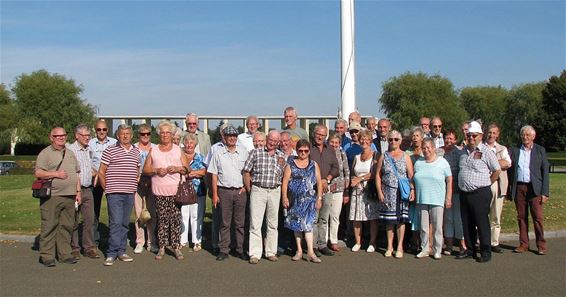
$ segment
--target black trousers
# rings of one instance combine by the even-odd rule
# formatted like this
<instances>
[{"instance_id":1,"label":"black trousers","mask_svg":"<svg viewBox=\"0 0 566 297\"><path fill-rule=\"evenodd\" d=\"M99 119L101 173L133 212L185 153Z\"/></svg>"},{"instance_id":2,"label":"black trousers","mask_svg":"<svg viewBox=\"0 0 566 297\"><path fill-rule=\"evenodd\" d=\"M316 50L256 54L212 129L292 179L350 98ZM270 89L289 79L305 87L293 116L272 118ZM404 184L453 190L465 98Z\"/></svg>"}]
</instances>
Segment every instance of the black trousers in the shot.
<instances>
[{"instance_id":1,"label":"black trousers","mask_svg":"<svg viewBox=\"0 0 566 297\"><path fill-rule=\"evenodd\" d=\"M489 215L491 199L491 187L486 187L480 188L472 192L460 192L460 207L465 243L468 248L473 250L479 235L480 246L480 250L483 255L491 253L491 235L489 219Z\"/></svg>"}]
</instances>

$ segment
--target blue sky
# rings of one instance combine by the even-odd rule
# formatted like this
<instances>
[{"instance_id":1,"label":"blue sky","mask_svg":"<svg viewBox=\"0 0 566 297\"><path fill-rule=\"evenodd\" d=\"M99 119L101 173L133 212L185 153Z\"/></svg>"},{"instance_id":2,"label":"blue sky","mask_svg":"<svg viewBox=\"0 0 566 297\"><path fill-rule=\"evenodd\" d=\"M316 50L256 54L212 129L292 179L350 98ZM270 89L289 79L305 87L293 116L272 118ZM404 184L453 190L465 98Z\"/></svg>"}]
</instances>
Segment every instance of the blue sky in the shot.
<instances>
[{"instance_id":1,"label":"blue sky","mask_svg":"<svg viewBox=\"0 0 566 297\"><path fill-rule=\"evenodd\" d=\"M183 115L190 111L206 115L280 115L285 106L294 105L302 115L335 115L340 103L340 6L338 0L328 1L2 1L1 6L0 82L11 86L18 75L41 69L63 74L84 86L83 98L98 108L101 115ZM506 87L529 82L545 80L566 68L566 5L563 1L356 1L356 65L357 107L364 114L381 116L378 103L382 82L408 71L442 75L450 79L457 88L481 85L502 85Z\"/></svg>"}]
</instances>

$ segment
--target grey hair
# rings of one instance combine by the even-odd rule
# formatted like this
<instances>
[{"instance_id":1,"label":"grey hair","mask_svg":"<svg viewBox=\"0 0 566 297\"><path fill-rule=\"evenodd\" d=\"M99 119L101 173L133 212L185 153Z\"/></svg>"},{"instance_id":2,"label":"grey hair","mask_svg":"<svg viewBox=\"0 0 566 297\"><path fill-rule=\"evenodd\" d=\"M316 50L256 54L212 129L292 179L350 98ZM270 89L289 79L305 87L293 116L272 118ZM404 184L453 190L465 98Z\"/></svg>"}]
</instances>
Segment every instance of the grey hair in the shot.
<instances>
[{"instance_id":1,"label":"grey hair","mask_svg":"<svg viewBox=\"0 0 566 297\"><path fill-rule=\"evenodd\" d=\"M533 134L536 135L536 130L530 125L527 125L523 126L520 130L520 135L522 135L525 133L523 132L532 131Z\"/></svg>"},{"instance_id":2,"label":"grey hair","mask_svg":"<svg viewBox=\"0 0 566 297\"><path fill-rule=\"evenodd\" d=\"M169 127L170 128L170 132L174 133L176 128L177 128L174 124L167 120L164 120L160 121L156 129L158 134L159 133L160 133L162 128L165 126Z\"/></svg>"},{"instance_id":3,"label":"grey hair","mask_svg":"<svg viewBox=\"0 0 566 297\"><path fill-rule=\"evenodd\" d=\"M256 131L253 135L253 139L254 137L255 139L256 135L260 137L262 138L260 139L266 140L266 134L264 132L260 131Z\"/></svg>"},{"instance_id":4,"label":"grey hair","mask_svg":"<svg viewBox=\"0 0 566 297\"><path fill-rule=\"evenodd\" d=\"M434 149L435 147L435 143L433 139L429 137L426 137L422 142L421 147L425 147L423 146L427 143L430 143Z\"/></svg>"},{"instance_id":5,"label":"grey hair","mask_svg":"<svg viewBox=\"0 0 566 297\"><path fill-rule=\"evenodd\" d=\"M181 128L180 127L176 127L173 135L176 136L180 136L182 133L183 132Z\"/></svg>"},{"instance_id":6,"label":"grey hair","mask_svg":"<svg viewBox=\"0 0 566 297\"><path fill-rule=\"evenodd\" d=\"M397 136L402 137L401 133L399 131L395 130L392 130L388 132L387 137L390 138L394 136L395 135L399 135Z\"/></svg>"},{"instance_id":7,"label":"grey hair","mask_svg":"<svg viewBox=\"0 0 566 297\"><path fill-rule=\"evenodd\" d=\"M118 134L123 130L128 130L132 131L132 127L130 125L126 124L120 124L117 129L116 134Z\"/></svg>"},{"instance_id":8,"label":"grey hair","mask_svg":"<svg viewBox=\"0 0 566 297\"><path fill-rule=\"evenodd\" d=\"M81 129L82 130L90 130L89 126L87 126L87 125L83 123L79 123L75 128L75 133L79 133Z\"/></svg>"},{"instance_id":9,"label":"grey hair","mask_svg":"<svg viewBox=\"0 0 566 297\"><path fill-rule=\"evenodd\" d=\"M424 132L422 128L418 126L416 126L412 128L411 131L410 135L412 136L415 132L418 132L422 138L424 136Z\"/></svg>"},{"instance_id":10,"label":"grey hair","mask_svg":"<svg viewBox=\"0 0 566 297\"><path fill-rule=\"evenodd\" d=\"M348 125L348 121L345 120L341 118L339 119L337 119L335 124L342 123L347 127Z\"/></svg>"},{"instance_id":11,"label":"grey hair","mask_svg":"<svg viewBox=\"0 0 566 297\"><path fill-rule=\"evenodd\" d=\"M198 138L196 134L190 133L186 133L182 140L183 145L186 141L190 140L195 142L195 145L199 144L198 143Z\"/></svg>"}]
</instances>

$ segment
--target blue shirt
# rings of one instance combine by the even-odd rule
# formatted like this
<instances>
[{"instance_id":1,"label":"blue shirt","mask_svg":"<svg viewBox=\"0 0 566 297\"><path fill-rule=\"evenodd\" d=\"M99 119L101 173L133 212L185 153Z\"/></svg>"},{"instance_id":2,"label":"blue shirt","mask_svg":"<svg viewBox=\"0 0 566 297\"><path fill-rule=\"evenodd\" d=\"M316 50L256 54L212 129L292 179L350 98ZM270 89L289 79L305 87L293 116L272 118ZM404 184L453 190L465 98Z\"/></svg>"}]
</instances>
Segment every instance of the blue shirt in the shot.
<instances>
[{"instance_id":1,"label":"blue shirt","mask_svg":"<svg viewBox=\"0 0 566 297\"><path fill-rule=\"evenodd\" d=\"M530 177L530 160L532 148L527 150L527 148L523 145L521 145L519 152L520 152L518 161L517 165L517 181L520 182L529 183L531 182Z\"/></svg>"},{"instance_id":2,"label":"blue shirt","mask_svg":"<svg viewBox=\"0 0 566 297\"><path fill-rule=\"evenodd\" d=\"M362 147L358 144L350 141L350 142L346 144L343 150L346 154L347 157L350 170L354 160L355 156L359 154L363 151ZM372 152L376 152L377 150L374 144L372 142L371 146Z\"/></svg>"},{"instance_id":3,"label":"blue shirt","mask_svg":"<svg viewBox=\"0 0 566 297\"><path fill-rule=\"evenodd\" d=\"M100 164L102 154L104 150L108 147L117 143L117 140L111 137L107 137L104 141L100 141L95 137L90 140L88 145L92 153L92 166L94 170L98 171Z\"/></svg>"},{"instance_id":4,"label":"blue shirt","mask_svg":"<svg viewBox=\"0 0 566 297\"><path fill-rule=\"evenodd\" d=\"M190 165L191 170L198 170L205 169L204 158L200 153L195 153L195 154L192 161ZM204 196L206 193L205 187L202 178L193 178L192 181L193 186L196 192L197 196Z\"/></svg>"},{"instance_id":5,"label":"blue shirt","mask_svg":"<svg viewBox=\"0 0 566 297\"><path fill-rule=\"evenodd\" d=\"M444 206L446 195L446 177L452 176L450 165L443 157L439 157L434 161L428 164L422 156L415 163L414 167L415 173L413 178L415 185L416 202L419 204L423 204L439 206Z\"/></svg>"}]
</instances>

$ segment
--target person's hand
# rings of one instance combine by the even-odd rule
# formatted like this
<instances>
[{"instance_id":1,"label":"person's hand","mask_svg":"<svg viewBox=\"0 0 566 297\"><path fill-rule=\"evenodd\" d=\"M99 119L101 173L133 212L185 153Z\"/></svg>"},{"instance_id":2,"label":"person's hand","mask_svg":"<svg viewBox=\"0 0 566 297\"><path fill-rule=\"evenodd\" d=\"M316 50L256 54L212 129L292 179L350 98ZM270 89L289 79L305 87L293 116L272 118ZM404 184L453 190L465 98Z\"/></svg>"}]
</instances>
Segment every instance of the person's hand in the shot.
<instances>
[{"instance_id":1,"label":"person's hand","mask_svg":"<svg viewBox=\"0 0 566 297\"><path fill-rule=\"evenodd\" d=\"M213 195L212 198L212 203L214 208L217 208L217 205L219 201L219 199L218 195Z\"/></svg>"},{"instance_id":2,"label":"person's hand","mask_svg":"<svg viewBox=\"0 0 566 297\"><path fill-rule=\"evenodd\" d=\"M410 195L409 197L409 201L411 201L411 202L415 200L415 196L414 189L411 189Z\"/></svg>"},{"instance_id":3,"label":"person's hand","mask_svg":"<svg viewBox=\"0 0 566 297\"><path fill-rule=\"evenodd\" d=\"M168 174L168 169L166 168L157 168L156 170L156 174L161 177L163 177Z\"/></svg>"},{"instance_id":4,"label":"person's hand","mask_svg":"<svg viewBox=\"0 0 566 297\"><path fill-rule=\"evenodd\" d=\"M451 208L452 206L452 201L451 199L447 199L445 202L445 208Z\"/></svg>"},{"instance_id":5,"label":"person's hand","mask_svg":"<svg viewBox=\"0 0 566 297\"><path fill-rule=\"evenodd\" d=\"M321 210L320 209L322 206L322 199L318 199L317 197L316 205L315 206L317 210Z\"/></svg>"},{"instance_id":6,"label":"person's hand","mask_svg":"<svg viewBox=\"0 0 566 297\"><path fill-rule=\"evenodd\" d=\"M174 166L169 166L166 168L166 172L169 174L178 173L179 171L178 172L178 167Z\"/></svg>"},{"instance_id":7,"label":"person's hand","mask_svg":"<svg viewBox=\"0 0 566 297\"><path fill-rule=\"evenodd\" d=\"M348 196L343 196L343 205L345 205L349 203L350 199L350 197Z\"/></svg>"},{"instance_id":8,"label":"person's hand","mask_svg":"<svg viewBox=\"0 0 566 297\"><path fill-rule=\"evenodd\" d=\"M548 196L542 195L541 198L541 204L543 204L547 203L548 199Z\"/></svg>"},{"instance_id":9,"label":"person's hand","mask_svg":"<svg viewBox=\"0 0 566 297\"><path fill-rule=\"evenodd\" d=\"M76 194L75 201L78 202L76 203L80 205L82 203L81 192L82 191L78 191Z\"/></svg>"},{"instance_id":10,"label":"person's hand","mask_svg":"<svg viewBox=\"0 0 566 297\"><path fill-rule=\"evenodd\" d=\"M285 209L288 209L290 205L289 199L287 198L283 198L282 200L282 204Z\"/></svg>"},{"instance_id":11,"label":"person's hand","mask_svg":"<svg viewBox=\"0 0 566 297\"><path fill-rule=\"evenodd\" d=\"M322 179L322 185L323 193L327 193L329 190L328 183L326 179Z\"/></svg>"},{"instance_id":12,"label":"person's hand","mask_svg":"<svg viewBox=\"0 0 566 297\"><path fill-rule=\"evenodd\" d=\"M378 198L379 202L383 203L384 201L384 195L382 191L380 190L378 190Z\"/></svg>"},{"instance_id":13,"label":"person's hand","mask_svg":"<svg viewBox=\"0 0 566 297\"><path fill-rule=\"evenodd\" d=\"M246 191L245 187L244 187L240 188L240 190L238 191L238 195L240 195L245 192L246 192Z\"/></svg>"},{"instance_id":14,"label":"person's hand","mask_svg":"<svg viewBox=\"0 0 566 297\"><path fill-rule=\"evenodd\" d=\"M351 183L351 187L355 187L360 183L361 179L360 177L354 177L353 179L352 177Z\"/></svg>"},{"instance_id":15,"label":"person's hand","mask_svg":"<svg viewBox=\"0 0 566 297\"><path fill-rule=\"evenodd\" d=\"M55 177L60 179L64 179L63 180L68 178L68 175L66 171L64 170L60 170L56 172L56 176Z\"/></svg>"}]
</instances>

